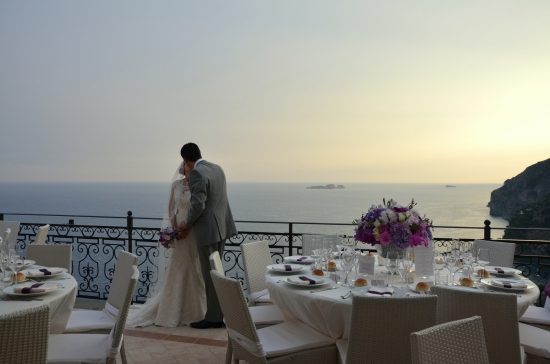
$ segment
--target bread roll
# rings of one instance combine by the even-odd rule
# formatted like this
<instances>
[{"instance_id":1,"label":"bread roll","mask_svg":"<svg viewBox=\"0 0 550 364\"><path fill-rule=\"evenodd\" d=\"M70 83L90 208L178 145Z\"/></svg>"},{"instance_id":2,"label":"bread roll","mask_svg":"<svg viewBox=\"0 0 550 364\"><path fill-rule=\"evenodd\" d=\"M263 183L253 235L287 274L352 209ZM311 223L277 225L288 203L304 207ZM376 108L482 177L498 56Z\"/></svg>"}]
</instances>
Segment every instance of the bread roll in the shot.
<instances>
[{"instance_id":1,"label":"bread roll","mask_svg":"<svg viewBox=\"0 0 550 364\"><path fill-rule=\"evenodd\" d=\"M429 285L425 282L419 282L416 286L416 290L419 292L428 292L430 289Z\"/></svg>"},{"instance_id":2,"label":"bread roll","mask_svg":"<svg viewBox=\"0 0 550 364\"><path fill-rule=\"evenodd\" d=\"M328 266L328 271L336 271L337 269L337 267L336 262L332 261L329 261Z\"/></svg>"},{"instance_id":3,"label":"bread roll","mask_svg":"<svg viewBox=\"0 0 550 364\"><path fill-rule=\"evenodd\" d=\"M478 274L479 277L484 278L490 278L490 274L487 270L483 269L479 269L477 274Z\"/></svg>"},{"instance_id":4,"label":"bread roll","mask_svg":"<svg viewBox=\"0 0 550 364\"><path fill-rule=\"evenodd\" d=\"M15 279L15 282L24 282L26 279L26 275L22 272L18 272L17 274L13 276L12 280Z\"/></svg>"},{"instance_id":5,"label":"bread roll","mask_svg":"<svg viewBox=\"0 0 550 364\"><path fill-rule=\"evenodd\" d=\"M468 277L462 277L460 280L460 285L462 286L473 287L474 285L474 281Z\"/></svg>"},{"instance_id":6,"label":"bread roll","mask_svg":"<svg viewBox=\"0 0 550 364\"><path fill-rule=\"evenodd\" d=\"M320 269L314 269L312 273L313 275L320 276L324 276L324 272Z\"/></svg>"},{"instance_id":7,"label":"bread roll","mask_svg":"<svg viewBox=\"0 0 550 364\"><path fill-rule=\"evenodd\" d=\"M375 255L373 254L369 252L370 253L365 254L367 255L365 256L372 257Z\"/></svg>"},{"instance_id":8,"label":"bread roll","mask_svg":"<svg viewBox=\"0 0 550 364\"><path fill-rule=\"evenodd\" d=\"M361 287L369 285L368 284L367 280L363 278L358 278L355 282L355 286L357 287Z\"/></svg>"}]
</instances>

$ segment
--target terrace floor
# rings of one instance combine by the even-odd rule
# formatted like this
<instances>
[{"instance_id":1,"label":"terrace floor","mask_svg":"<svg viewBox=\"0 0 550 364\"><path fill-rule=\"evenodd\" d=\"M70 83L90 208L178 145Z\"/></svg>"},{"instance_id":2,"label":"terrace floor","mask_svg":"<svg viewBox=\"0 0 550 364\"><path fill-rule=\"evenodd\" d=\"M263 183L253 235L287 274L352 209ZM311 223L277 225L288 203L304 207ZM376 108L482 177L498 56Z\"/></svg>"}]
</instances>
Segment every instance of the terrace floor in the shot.
<instances>
[{"instance_id":1,"label":"terrace floor","mask_svg":"<svg viewBox=\"0 0 550 364\"><path fill-rule=\"evenodd\" d=\"M199 330L185 326L170 328L150 326L142 328L126 328L124 336L128 363L159 364L224 364L227 342L226 328ZM105 301L76 299L75 309L102 309ZM117 363L122 363L119 353Z\"/></svg>"}]
</instances>

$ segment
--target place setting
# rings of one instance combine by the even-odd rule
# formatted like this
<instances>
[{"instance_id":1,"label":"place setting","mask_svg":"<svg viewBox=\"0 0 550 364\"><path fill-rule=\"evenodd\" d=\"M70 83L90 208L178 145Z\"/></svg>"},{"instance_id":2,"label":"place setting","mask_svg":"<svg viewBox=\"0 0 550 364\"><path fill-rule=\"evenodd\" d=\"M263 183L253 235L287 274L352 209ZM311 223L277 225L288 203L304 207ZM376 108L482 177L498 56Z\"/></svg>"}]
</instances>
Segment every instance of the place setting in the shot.
<instances>
[{"instance_id":1,"label":"place setting","mask_svg":"<svg viewBox=\"0 0 550 364\"><path fill-rule=\"evenodd\" d=\"M62 288L61 284L53 282L52 283L32 282L24 282L26 283L17 284L6 287L1 291L9 297L5 298L0 298L0 300L18 300L22 301L37 300L44 300L36 297L46 295L51 293L61 288Z\"/></svg>"}]
</instances>

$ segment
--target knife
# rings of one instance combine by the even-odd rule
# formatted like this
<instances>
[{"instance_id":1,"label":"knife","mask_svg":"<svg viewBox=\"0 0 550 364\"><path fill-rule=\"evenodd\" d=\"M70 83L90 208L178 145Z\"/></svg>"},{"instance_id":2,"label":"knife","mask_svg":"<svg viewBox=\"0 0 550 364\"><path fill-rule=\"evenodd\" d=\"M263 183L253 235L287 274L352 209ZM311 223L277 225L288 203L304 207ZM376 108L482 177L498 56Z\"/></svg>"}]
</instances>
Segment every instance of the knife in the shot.
<instances>
[{"instance_id":1,"label":"knife","mask_svg":"<svg viewBox=\"0 0 550 364\"><path fill-rule=\"evenodd\" d=\"M329 287L315 290L311 290L310 293L314 293L319 292L330 290L339 288L341 287L335 286L331 287Z\"/></svg>"}]
</instances>

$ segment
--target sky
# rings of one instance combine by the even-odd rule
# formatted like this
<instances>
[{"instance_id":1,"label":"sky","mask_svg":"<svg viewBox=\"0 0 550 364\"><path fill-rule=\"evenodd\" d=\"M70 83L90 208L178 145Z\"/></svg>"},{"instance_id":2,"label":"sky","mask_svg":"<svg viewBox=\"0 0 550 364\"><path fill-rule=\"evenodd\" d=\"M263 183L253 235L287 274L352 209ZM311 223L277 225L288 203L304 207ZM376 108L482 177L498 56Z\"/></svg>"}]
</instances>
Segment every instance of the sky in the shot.
<instances>
[{"instance_id":1,"label":"sky","mask_svg":"<svg viewBox=\"0 0 550 364\"><path fill-rule=\"evenodd\" d=\"M523 171L528 165L550 158L550 2L493 0L349 1L56 1L0 1L0 182L54 181L120 182L169 181L181 159L179 152L183 143L196 142L205 159L222 166L229 182L304 182L327 183L364 182L415 183L501 183Z\"/></svg>"}]
</instances>

